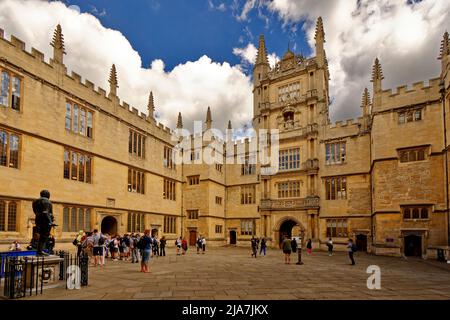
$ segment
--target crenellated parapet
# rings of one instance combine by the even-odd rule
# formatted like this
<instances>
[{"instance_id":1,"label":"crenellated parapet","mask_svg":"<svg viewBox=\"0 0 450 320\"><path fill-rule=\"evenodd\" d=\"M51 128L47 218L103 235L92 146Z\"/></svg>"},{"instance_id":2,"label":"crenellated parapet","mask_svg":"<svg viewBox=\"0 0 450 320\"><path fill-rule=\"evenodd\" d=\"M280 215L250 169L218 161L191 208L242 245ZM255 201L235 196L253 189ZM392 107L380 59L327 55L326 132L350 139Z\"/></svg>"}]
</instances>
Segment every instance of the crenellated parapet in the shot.
<instances>
[{"instance_id":1,"label":"crenellated parapet","mask_svg":"<svg viewBox=\"0 0 450 320\"><path fill-rule=\"evenodd\" d=\"M381 106L375 111L379 112L401 107L435 101L440 98L439 89L440 78L433 78L428 81L428 83L422 82L415 82L412 86L404 85L398 86L395 91L392 89L382 90L381 95Z\"/></svg>"},{"instance_id":2,"label":"crenellated parapet","mask_svg":"<svg viewBox=\"0 0 450 320\"><path fill-rule=\"evenodd\" d=\"M31 52L26 51L26 43L12 34L9 40L5 36L3 29L0 29L0 62L24 76L38 81L54 88L59 92L71 99L77 100L92 108L103 112L128 123L138 129L165 141L170 142L170 137L172 130L162 124L157 124L152 114L149 116L141 112L136 108L131 106L126 102L120 100L115 89L118 87L117 78L117 70L114 65L110 71L109 78L110 90L109 95L106 90L96 85L88 79L83 79L81 75L74 71L68 72L63 63L62 56L66 54L64 46L62 31L60 27L57 27L51 44L54 49L54 57L48 58L39 50L31 46ZM152 111L154 111L154 106L152 106Z\"/></svg>"}]
</instances>

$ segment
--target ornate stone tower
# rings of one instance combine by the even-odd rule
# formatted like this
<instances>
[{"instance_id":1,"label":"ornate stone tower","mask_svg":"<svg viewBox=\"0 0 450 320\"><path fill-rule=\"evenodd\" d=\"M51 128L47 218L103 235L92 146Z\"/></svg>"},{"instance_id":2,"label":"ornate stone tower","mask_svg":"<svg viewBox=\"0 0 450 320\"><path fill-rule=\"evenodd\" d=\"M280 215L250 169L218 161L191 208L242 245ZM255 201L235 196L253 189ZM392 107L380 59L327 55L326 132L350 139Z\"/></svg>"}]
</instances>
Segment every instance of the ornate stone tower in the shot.
<instances>
[{"instance_id":1,"label":"ornate stone tower","mask_svg":"<svg viewBox=\"0 0 450 320\"><path fill-rule=\"evenodd\" d=\"M267 102L268 94L266 85L265 92L261 81L267 77L270 70L265 43L264 35L260 35L257 55L253 71L253 85L254 83L253 92L253 109L254 113L253 120L253 127L256 129L260 127L260 110L262 107L262 103Z\"/></svg>"}]
</instances>

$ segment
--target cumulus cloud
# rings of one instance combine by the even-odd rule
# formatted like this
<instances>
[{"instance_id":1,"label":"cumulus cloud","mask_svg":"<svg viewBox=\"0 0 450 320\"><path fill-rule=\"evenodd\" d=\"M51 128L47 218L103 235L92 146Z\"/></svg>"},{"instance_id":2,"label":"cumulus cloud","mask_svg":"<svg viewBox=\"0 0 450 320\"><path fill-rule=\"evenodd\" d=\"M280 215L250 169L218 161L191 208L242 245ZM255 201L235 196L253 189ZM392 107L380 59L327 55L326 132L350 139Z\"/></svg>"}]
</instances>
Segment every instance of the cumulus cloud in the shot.
<instances>
[{"instance_id":1,"label":"cumulus cloud","mask_svg":"<svg viewBox=\"0 0 450 320\"><path fill-rule=\"evenodd\" d=\"M242 126L251 118L252 108L251 79L242 72L239 66L233 66L226 62L221 63L212 61L208 56L202 56L198 60L184 62L169 71L165 70L164 60L158 59L151 62L143 63L138 52L134 50L128 40L118 31L104 27L96 17L88 13L80 13L76 10L70 9L61 2L51 2L36 0L1 0L0 5L0 26L8 36L12 34L27 42L27 51L32 46L44 53L48 59L52 54L51 40L55 26L60 22L64 34L67 54L64 58L67 68L74 71L105 89L109 88L108 79L110 67L114 63L117 69L119 86L118 94L121 99L145 113L150 90L154 92L156 106L161 122L174 128L178 112L182 112L184 125L190 129L194 120L205 121L207 105L211 105L214 126L223 129L230 118L234 127Z\"/></svg>"},{"instance_id":2,"label":"cumulus cloud","mask_svg":"<svg viewBox=\"0 0 450 320\"><path fill-rule=\"evenodd\" d=\"M440 75L440 65L436 58L439 52L440 41L445 30L450 28L450 1L431 0L415 1L395 0L317 0L313 1L303 0L275 0L271 1L261 1L268 10L278 15L284 26L301 25L306 34L310 47L314 48L315 21L319 15L323 17L326 36L326 48L331 76L330 91L333 101L330 110L333 119L349 118L360 115L360 96L365 86L371 88L370 77L372 65L375 57L380 57L385 77L383 84L385 89L428 79Z\"/></svg>"}]
</instances>

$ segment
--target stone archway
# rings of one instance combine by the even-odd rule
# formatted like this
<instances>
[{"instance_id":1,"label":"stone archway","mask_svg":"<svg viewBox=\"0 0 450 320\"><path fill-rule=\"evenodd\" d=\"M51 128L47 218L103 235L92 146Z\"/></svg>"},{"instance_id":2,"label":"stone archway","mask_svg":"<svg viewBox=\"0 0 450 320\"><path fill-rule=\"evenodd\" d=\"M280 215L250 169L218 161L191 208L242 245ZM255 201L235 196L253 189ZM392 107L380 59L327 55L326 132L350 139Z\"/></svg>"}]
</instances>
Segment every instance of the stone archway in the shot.
<instances>
[{"instance_id":1,"label":"stone archway","mask_svg":"<svg viewBox=\"0 0 450 320\"><path fill-rule=\"evenodd\" d=\"M299 227L301 233L303 234L305 233L305 229L298 219L294 217L290 216L288 216L280 219L276 225L275 230L275 239L277 242L277 246L281 243L284 238L284 236L289 236L287 237L292 238L292 236L299 236L293 234L292 231L295 226Z\"/></svg>"},{"instance_id":2,"label":"stone archway","mask_svg":"<svg viewBox=\"0 0 450 320\"><path fill-rule=\"evenodd\" d=\"M113 236L117 235L117 229L118 223L116 218L112 216L107 216L103 218L101 224L101 230L102 234L107 234L111 236Z\"/></svg>"}]
</instances>

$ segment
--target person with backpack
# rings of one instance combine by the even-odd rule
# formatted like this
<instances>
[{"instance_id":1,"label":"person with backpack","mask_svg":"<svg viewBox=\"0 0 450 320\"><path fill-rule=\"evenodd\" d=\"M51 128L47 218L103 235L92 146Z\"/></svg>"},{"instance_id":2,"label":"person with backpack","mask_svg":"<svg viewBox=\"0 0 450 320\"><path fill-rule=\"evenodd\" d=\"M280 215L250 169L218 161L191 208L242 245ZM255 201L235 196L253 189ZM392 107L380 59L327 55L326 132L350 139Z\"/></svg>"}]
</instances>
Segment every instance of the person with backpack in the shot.
<instances>
[{"instance_id":1,"label":"person with backpack","mask_svg":"<svg viewBox=\"0 0 450 320\"><path fill-rule=\"evenodd\" d=\"M166 254L165 252L166 240L164 235L160 240L160 256L165 256Z\"/></svg>"},{"instance_id":2,"label":"person with backpack","mask_svg":"<svg viewBox=\"0 0 450 320\"><path fill-rule=\"evenodd\" d=\"M92 234L93 244L93 245L94 267L98 266L96 265L104 266L104 257L103 252L104 248L105 238L101 233L99 233L97 229L94 229L93 236Z\"/></svg>"},{"instance_id":3,"label":"person with backpack","mask_svg":"<svg viewBox=\"0 0 450 320\"><path fill-rule=\"evenodd\" d=\"M351 265L355 265L354 254L357 250L356 245L354 244L352 239L349 239L348 245L347 246L349 257L351 261Z\"/></svg>"},{"instance_id":4,"label":"person with backpack","mask_svg":"<svg viewBox=\"0 0 450 320\"><path fill-rule=\"evenodd\" d=\"M284 240L282 242L280 246L284 254L285 258L285 264L290 264L290 256L292 251L291 240L286 236L284 236Z\"/></svg>"},{"instance_id":5,"label":"person with backpack","mask_svg":"<svg viewBox=\"0 0 450 320\"><path fill-rule=\"evenodd\" d=\"M137 247L138 242L136 234L132 233L130 238L130 242L131 258L132 259L131 263L137 263L138 261L139 250L138 245Z\"/></svg>"},{"instance_id":6,"label":"person with backpack","mask_svg":"<svg viewBox=\"0 0 450 320\"><path fill-rule=\"evenodd\" d=\"M333 254L333 242L331 237L330 237L326 244L328 248L328 252L329 256L332 256Z\"/></svg>"}]
</instances>

